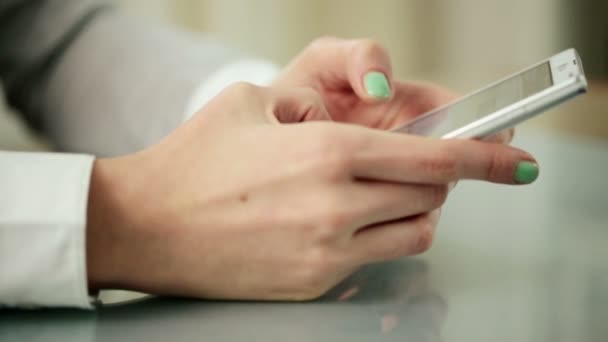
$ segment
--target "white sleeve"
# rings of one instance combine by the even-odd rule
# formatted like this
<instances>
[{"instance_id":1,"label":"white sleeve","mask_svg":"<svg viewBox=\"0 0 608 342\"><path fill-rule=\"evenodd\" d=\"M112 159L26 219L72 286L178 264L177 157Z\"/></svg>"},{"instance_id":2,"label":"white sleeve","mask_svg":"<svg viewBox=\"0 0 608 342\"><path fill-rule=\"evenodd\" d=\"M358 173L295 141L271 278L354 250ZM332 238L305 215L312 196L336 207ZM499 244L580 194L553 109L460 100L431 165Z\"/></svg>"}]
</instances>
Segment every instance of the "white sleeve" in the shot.
<instances>
[{"instance_id":1,"label":"white sleeve","mask_svg":"<svg viewBox=\"0 0 608 342\"><path fill-rule=\"evenodd\" d=\"M85 308L92 308L88 292L86 272L85 232L88 191L91 172L94 157L87 155L45 153L29 153L0 151L0 306L67 306Z\"/></svg>"},{"instance_id":2,"label":"white sleeve","mask_svg":"<svg viewBox=\"0 0 608 342\"><path fill-rule=\"evenodd\" d=\"M94 157L89 155L49 153L0 152L0 306L58 306L92 308L87 286L85 238L88 191ZM185 115L187 119L226 86L238 81L245 81L260 85L268 85L278 73L278 68L271 63L255 60L243 60L223 67L199 84L187 103Z\"/></svg>"}]
</instances>

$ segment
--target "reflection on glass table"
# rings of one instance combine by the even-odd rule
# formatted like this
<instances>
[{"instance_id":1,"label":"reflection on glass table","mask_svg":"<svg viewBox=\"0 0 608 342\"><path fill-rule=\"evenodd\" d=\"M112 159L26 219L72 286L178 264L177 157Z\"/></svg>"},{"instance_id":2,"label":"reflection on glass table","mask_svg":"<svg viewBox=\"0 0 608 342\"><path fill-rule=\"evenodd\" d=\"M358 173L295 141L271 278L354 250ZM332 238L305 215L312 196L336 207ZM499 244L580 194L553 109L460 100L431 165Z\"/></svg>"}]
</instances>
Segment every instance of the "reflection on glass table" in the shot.
<instances>
[{"instance_id":1,"label":"reflection on glass table","mask_svg":"<svg viewBox=\"0 0 608 342\"><path fill-rule=\"evenodd\" d=\"M110 341L127 339L133 341L169 341L179 335L179 340L199 340L227 341L255 339L269 341L334 341L343 339L346 334L351 336L350 341L440 341L440 331L447 309L446 301L430 288L428 278L428 268L424 261L412 258L399 261L365 267L317 301L306 303L226 302L205 301L174 298L147 297L124 303L105 305L96 312L88 312L71 310L27 311L6 311L1 314L0 337L3 342L24 341L47 341L51 338L57 341Z\"/></svg>"}]
</instances>

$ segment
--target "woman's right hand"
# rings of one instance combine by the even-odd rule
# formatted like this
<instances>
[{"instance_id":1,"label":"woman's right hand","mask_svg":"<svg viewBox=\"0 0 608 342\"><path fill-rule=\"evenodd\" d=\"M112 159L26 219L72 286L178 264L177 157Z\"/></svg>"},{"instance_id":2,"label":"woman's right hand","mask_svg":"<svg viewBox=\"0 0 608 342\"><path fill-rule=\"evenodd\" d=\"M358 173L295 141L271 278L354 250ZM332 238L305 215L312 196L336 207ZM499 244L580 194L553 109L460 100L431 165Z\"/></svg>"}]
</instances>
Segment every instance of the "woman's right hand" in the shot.
<instances>
[{"instance_id":1,"label":"woman's right hand","mask_svg":"<svg viewBox=\"0 0 608 342\"><path fill-rule=\"evenodd\" d=\"M273 300L305 300L320 296L361 265L421 253L430 247L438 217L438 210L446 199L449 183L464 179L476 179L515 185L515 174L520 162L535 162L529 154L504 145L465 140L440 140L385 132L354 125L331 122L319 96L310 89L279 90L238 84L226 89L190 120L160 143L142 152L123 157L96 160L91 183L87 235L88 278L91 288L124 288L153 293L207 298Z\"/></svg>"}]
</instances>

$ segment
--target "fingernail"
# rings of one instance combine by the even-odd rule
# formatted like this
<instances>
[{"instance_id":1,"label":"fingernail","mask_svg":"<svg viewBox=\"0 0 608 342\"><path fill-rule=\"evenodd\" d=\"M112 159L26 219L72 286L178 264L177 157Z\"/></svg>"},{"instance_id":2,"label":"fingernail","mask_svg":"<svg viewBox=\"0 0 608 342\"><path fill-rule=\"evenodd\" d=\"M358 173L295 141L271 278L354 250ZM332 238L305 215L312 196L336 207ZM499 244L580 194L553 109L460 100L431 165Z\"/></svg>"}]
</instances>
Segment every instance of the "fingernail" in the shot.
<instances>
[{"instance_id":1,"label":"fingernail","mask_svg":"<svg viewBox=\"0 0 608 342\"><path fill-rule=\"evenodd\" d=\"M364 77L364 83L367 94L375 98L389 98L391 95L391 91L389 83L387 78L384 73L375 71L367 73Z\"/></svg>"},{"instance_id":2,"label":"fingernail","mask_svg":"<svg viewBox=\"0 0 608 342\"><path fill-rule=\"evenodd\" d=\"M519 163L516 169L515 176L515 182L522 184L529 184L535 181L538 177L539 173L539 169L538 165L532 162L524 161Z\"/></svg>"}]
</instances>

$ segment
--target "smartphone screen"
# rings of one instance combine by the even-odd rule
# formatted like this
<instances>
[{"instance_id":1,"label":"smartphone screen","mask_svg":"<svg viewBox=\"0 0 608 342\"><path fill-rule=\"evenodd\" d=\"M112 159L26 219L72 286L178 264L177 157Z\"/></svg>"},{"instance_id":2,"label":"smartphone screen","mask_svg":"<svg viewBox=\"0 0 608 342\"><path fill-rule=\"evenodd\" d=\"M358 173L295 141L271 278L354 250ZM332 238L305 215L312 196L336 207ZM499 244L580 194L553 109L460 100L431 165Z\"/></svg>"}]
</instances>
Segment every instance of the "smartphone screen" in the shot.
<instances>
[{"instance_id":1,"label":"smartphone screen","mask_svg":"<svg viewBox=\"0 0 608 342\"><path fill-rule=\"evenodd\" d=\"M553 85L550 63L546 62L509 78L501 82L465 97L450 105L432 111L393 131L411 134L435 137L439 138L455 130L517 102L546 89Z\"/></svg>"}]
</instances>

